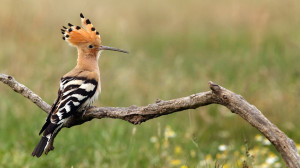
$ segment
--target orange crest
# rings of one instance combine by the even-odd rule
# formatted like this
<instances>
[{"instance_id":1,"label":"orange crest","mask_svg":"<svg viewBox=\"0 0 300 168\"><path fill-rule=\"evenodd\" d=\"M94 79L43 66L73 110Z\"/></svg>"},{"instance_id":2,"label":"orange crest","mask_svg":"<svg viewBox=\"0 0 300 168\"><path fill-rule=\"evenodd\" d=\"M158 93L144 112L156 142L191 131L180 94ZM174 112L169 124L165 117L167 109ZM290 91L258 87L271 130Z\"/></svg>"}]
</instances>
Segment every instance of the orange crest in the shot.
<instances>
[{"instance_id":1,"label":"orange crest","mask_svg":"<svg viewBox=\"0 0 300 168\"><path fill-rule=\"evenodd\" d=\"M82 13L80 15L82 24L82 28L79 26L73 26L72 24L68 23L69 28L63 26L63 29L61 29L63 36L63 40L66 40L70 44L76 46L86 43L95 43L99 45L100 47L101 40L99 32L96 31L95 27L92 25L90 20L85 18L84 17Z\"/></svg>"}]
</instances>

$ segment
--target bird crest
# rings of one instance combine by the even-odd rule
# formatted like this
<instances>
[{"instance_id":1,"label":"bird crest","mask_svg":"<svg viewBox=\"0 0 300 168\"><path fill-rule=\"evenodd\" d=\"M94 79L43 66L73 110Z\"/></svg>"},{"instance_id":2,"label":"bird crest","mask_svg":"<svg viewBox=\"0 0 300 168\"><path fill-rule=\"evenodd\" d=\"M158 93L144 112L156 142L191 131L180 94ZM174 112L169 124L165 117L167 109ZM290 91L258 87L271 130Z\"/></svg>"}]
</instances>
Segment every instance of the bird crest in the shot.
<instances>
[{"instance_id":1,"label":"bird crest","mask_svg":"<svg viewBox=\"0 0 300 168\"><path fill-rule=\"evenodd\" d=\"M61 31L63 35L63 40L66 40L70 45L77 46L81 44L88 43L95 43L100 45L101 41L100 35L99 33L92 24L90 20L85 18L81 12L80 14L82 26L83 27L77 26L72 25L74 24L68 23L68 28L64 26L63 25L63 29L61 29Z\"/></svg>"}]
</instances>

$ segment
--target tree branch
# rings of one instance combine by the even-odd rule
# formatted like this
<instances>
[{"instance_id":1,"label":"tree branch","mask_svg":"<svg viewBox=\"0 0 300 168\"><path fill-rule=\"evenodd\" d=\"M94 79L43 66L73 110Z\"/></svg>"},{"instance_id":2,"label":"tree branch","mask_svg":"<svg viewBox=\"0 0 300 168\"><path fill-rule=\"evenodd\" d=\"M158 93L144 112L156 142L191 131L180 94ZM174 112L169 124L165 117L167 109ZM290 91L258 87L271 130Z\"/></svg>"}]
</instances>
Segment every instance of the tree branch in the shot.
<instances>
[{"instance_id":1,"label":"tree branch","mask_svg":"<svg viewBox=\"0 0 300 168\"><path fill-rule=\"evenodd\" d=\"M203 92L184 97L166 101L158 100L155 103L140 107L135 106L125 107L91 107L84 112L80 112L70 118L64 127L70 127L82 124L95 118L99 119L106 118L115 118L124 120L134 124L141 124L141 123L154 118L188 109L192 109L211 104L219 104L225 106L234 113L240 116L254 127L258 129L275 147L285 161L287 166L292 168L296 167L300 167L300 157L294 144L293 140L288 137L265 117L256 107L248 103L243 97L232 92L210 81L209 84L211 91ZM0 74L0 80L9 86L14 90L30 100L43 110L48 113L51 107L38 96L25 86L19 83L12 77L4 74Z\"/></svg>"},{"instance_id":2,"label":"tree branch","mask_svg":"<svg viewBox=\"0 0 300 168\"><path fill-rule=\"evenodd\" d=\"M48 113L50 110L51 106L49 105L45 102L37 95L25 86L16 81L13 77L5 74L1 74L0 72L0 81L9 86L16 92L19 93L30 100L34 103L44 111Z\"/></svg>"}]
</instances>

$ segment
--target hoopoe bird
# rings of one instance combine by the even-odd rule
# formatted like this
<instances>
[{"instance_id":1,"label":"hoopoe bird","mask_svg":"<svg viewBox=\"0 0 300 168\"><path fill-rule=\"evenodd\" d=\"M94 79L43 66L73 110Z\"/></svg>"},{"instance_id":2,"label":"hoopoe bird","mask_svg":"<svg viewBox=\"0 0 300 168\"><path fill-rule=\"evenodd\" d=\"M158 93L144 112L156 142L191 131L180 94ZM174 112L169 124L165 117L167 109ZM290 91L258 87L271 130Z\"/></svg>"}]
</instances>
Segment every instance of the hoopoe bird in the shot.
<instances>
[{"instance_id":1,"label":"hoopoe bird","mask_svg":"<svg viewBox=\"0 0 300 168\"><path fill-rule=\"evenodd\" d=\"M57 98L52 106L45 123L39 133L39 136L42 132L43 134L40 141L32 153L32 156L40 157L45 150L45 154L54 149L52 144L55 137L61 129L66 121L73 115L79 111L83 111L93 104L101 91L100 74L98 63L101 51L104 50L120 51L118 52L128 53L127 51L116 48L101 45L101 40L100 35L92 24L90 20L85 18L82 13L80 14L82 25L82 27L78 26L73 26L72 24L68 23L69 28L63 26L62 32L64 41L65 39L71 46L75 46L78 51L77 63L76 67L63 76L60 81L60 85Z\"/></svg>"}]
</instances>

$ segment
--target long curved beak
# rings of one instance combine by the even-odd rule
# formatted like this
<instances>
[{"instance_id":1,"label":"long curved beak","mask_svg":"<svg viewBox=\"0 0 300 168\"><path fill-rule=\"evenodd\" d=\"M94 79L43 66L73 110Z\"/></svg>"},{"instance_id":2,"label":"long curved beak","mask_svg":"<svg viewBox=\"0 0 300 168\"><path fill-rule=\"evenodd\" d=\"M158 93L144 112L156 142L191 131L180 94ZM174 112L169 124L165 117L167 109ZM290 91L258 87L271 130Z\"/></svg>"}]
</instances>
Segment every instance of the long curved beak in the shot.
<instances>
[{"instance_id":1,"label":"long curved beak","mask_svg":"<svg viewBox=\"0 0 300 168\"><path fill-rule=\"evenodd\" d=\"M101 45L99 49L100 50L108 50L121 52L126 53L130 53L128 51L116 48L112 47L106 46Z\"/></svg>"}]
</instances>

